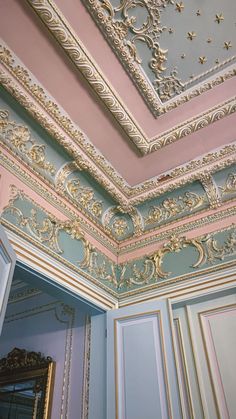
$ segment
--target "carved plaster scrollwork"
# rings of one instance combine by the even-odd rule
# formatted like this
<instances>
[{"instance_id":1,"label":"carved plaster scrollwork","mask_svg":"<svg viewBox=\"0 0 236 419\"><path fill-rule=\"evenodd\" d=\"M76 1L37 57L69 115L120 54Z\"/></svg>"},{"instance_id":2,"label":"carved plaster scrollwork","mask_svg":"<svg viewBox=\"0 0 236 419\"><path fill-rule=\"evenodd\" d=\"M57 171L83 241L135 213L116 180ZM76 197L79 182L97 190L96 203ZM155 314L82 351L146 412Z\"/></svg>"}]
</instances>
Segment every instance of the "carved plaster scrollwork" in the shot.
<instances>
[{"instance_id":1,"label":"carved plaster scrollwork","mask_svg":"<svg viewBox=\"0 0 236 419\"><path fill-rule=\"evenodd\" d=\"M234 229L228 236L224 242L223 244L219 244L213 235L210 234L205 236L204 240L206 247L205 256L205 260L212 264L213 264L215 260L223 260L229 255L234 255L236 252L236 232Z\"/></svg>"},{"instance_id":2,"label":"carved plaster scrollwork","mask_svg":"<svg viewBox=\"0 0 236 419\"><path fill-rule=\"evenodd\" d=\"M59 244L59 233L64 232L68 234L72 240L80 241L83 245L83 256L82 260L76 262L82 270L87 271L92 277L96 277L100 281L105 281L110 283L113 287L117 288L116 268L116 264L95 248L86 238L83 231L81 229L80 223L76 220L72 220L60 221L54 217L43 208L39 206L22 192L15 187L11 185L11 197L8 204L3 210L2 215L3 219L9 219L9 215L14 217L14 225L18 226L22 229L27 228L29 235L34 237L36 241L45 246L44 251L47 251L47 247L54 252L63 256L64 251ZM23 210L20 209L17 203L18 200L32 204L37 208L30 209L30 216L24 216Z\"/></svg>"},{"instance_id":3,"label":"carved plaster scrollwork","mask_svg":"<svg viewBox=\"0 0 236 419\"><path fill-rule=\"evenodd\" d=\"M185 237L179 237L174 235L170 237L170 241L164 244L162 248L152 255L151 254L150 259L154 261L156 273L160 278L166 278L172 273L168 272L164 272L161 267L163 263L163 259L166 254L174 252L179 252L183 249L189 246L193 246L197 250L198 254L198 260L191 267L195 268L199 267L204 261L204 249L200 240L194 239L188 239Z\"/></svg>"},{"instance_id":4,"label":"carved plaster scrollwork","mask_svg":"<svg viewBox=\"0 0 236 419\"><path fill-rule=\"evenodd\" d=\"M200 207L206 202L206 197L198 194L188 191L183 195L176 198L168 198L163 201L160 206L151 206L148 212L148 216L144 219L145 225L148 225L161 222L173 217L180 215L186 212L191 212Z\"/></svg>"},{"instance_id":5,"label":"carved plaster scrollwork","mask_svg":"<svg viewBox=\"0 0 236 419\"><path fill-rule=\"evenodd\" d=\"M72 174L82 170L75 161L65 163L62 167L58 172L55 180L56 188L62 192L68 194L72 199L76 201L76 204L83 208L85 210L89 212L93 217L99 218L102 216L103 208L103 202L95 199L95 194L92 188L87 186L83 186L79 178L78 177L72 178L68 178Z\"/></svg>"},{"instance_id":6,"label":"carved plaster scrollwork","mask_svg":"<svg viewBox=\"0 0 236 419\"><path fill-rule=\"evenodd\" d=\"M174 234L170 237L169 241L165 243L154 253L146 257L142 260L136 260L124 263L119 266L120 272L118 285L118 289L125 287L129 288L133 285L139 286L143 286L169 279L174 273L164 271L162 267L166 255L173 253L178 253L189 247L196 249L197 260L189 261L189 268L197 269L206 264L215 264L218 260L223 261L225 258L234 256L236 253L236 234L235 225L232 225L221 232L226 234L223 244L221 240L216 238L217 232L195 238L191 238L181 237Z\"/></svg>"},{"instance_id":7,"label":"carved plaster scrollwork","mask_svg":"<svg viewBox=\"0 0 236 419\"><path fill-rule=\"evenodd\" d=\"M235 162L235 144L230 144L225 146L221 149L207 154L201 158L192 161L186 165L173 169L168 175L169 182L159 183L158 179L146 181L134 187L129 186L121 176L108 163L105 158L98 154L93 145L85 141L85 136L71 120L68 116L64 115L57 104L53 102L47 95L42 86L33 82L32 76L26 68L16 64L17 60L13 53L7 47L0 45L0 61L8 70L7 74L1 67L0 74L0 80L2 84L16 99L65 149L68 153L76 158L76 162L82 169L87 171L123 206L130 205L128 200L132 200L130 204L134 205L183 185L197 179L198 175L192 171L203 172L206 166L211 166L211 173L224 168ZM193 120L188 121L183 125L176 127L165 135L163 139L165 145L183 137L217 120L236 111L235 98L230 100L207 112ZM62 135L57 126L48 120L48 115L54 119L64 130L68 134L69 139ZM36 107L26 92L30 93L38 103L39 102L46 111L47 118L43 112ZM83 158L74 145L73 140L80 146L89 158L90 162ZM158 141L158 148L162 147L160 142L163 138L153 139L154 142ZM21 84L23 88L19 88L15 81ZM131 124L136 124L132 118ZM102 173L98 169L102 169ZM223 161L224 158L228 160Z\"/></svg>"},{"instance_id":8,"label":"carved plaster scrollwork","mask_svg":"<svg viewBox=\"0 0 236 419\"><path fill-rule=\"evenodd\" d=\"M16 152L20 153L23 157L31 163L37 168L42 169L46 172L48 172L53 176L55 172L55 168L54 165L46 160L46 145L37 143L32 137L28 127L19 124L9 119L9 112L6 110L0 110L0 139Z\"/></svg>"},{"instance_id":9,"label":"carved plaster scrollwork","mask_svg":"<svg viewBox=\"0 0 236 419\"><path fill-rule=\"evenodd\" d=\"M8 214L14 216L16 220L16 224L22 228L27 228L30 234L41 243L47 246L56 253L61 254L64 252L59 245L58 238L60 231L64 231L71 236L72 240L78 240L82 242L84 246L84 256L82 261L78 262L81 268L88 268L90 261L90 254L92 249L91 245L85 237L77 220L64 221L60 221L51 215L45 217L45 214L40 216L39 212L34 208L30 209L30 217L25 217L21 209L17 208L15 205L16 200L20 199L24 201L25 197L24 194L15 187L11 185L11 197L7 206L3 210L3 215Z\"/></svg>"},{"instance_id":10,"label":"carved plaster scrollwork","mask_svg":"<svg viewBox=\"0 0 236 419\"><path fill-rule=\"evenodd\" d=\"M157 1L154 3L148 0L132 1L127 0L120 2L120 7L114 8L109 1L95 0L84 1L85 5L100 28L134 82L135 82L150 109L156 117L182 104L216 86L222 83L229 78L235 76L236 70L232 69L224 72L224 74L213 78L201 84L185 94L183 92L188 86L188 82L182 83L179 78L175 67L169 71L169 75L163 75L164 66L167 60L167 50L161 48L157 40L160 34L163 30L160 23L160 12L162 8L175 2L169 1ZM153 86L144 73L140 65L141 60L138 56L134 41L128 32L131 32L135 30L135 22L134 18L126 13L116 18L116 11L140 7L147 9L148 23L143 21L143 25L139 28L140 32L144 32L144 37L141 41L147 43L152 52L152 59L149 65L156 74L156 80ZM159 98L164 101L182 93L180 97L165 104L160 104ZM227 63L227 59L225 62L214 67L206 72L205 77L213 71ZM153 9L155 9L155 17L153 17ZM154 26L154 36L152 36L152 30ZM234 59L229 59L228 64ZM148 39L145 35L147 30ZM197 77L190 81L195 81ZM154 89L158 92L158 97ZM134 38L136 34L133 32Z\"/></svg>"},{"instance_id":11,"label":"carved plaster scrollwork","mask_svg":"<svg viewBox=\"0 0 236 419\"><path fill-rule=\"evenodd\" d=\"M149 0L144 0L134 1L126 0L122 1L118 7L114 7L109 0L103 1L93 2L93 7L100 8L100 23L106 27L106 31L110 34L114 33L113 42L117 45L116 39L119 44L119 48L125 53L130 55L129 61L141 64L142 60L139 55L137 47L138 42L144 43L151 52L151 58L148 63L150 68L155 75L155 79L153 83L154 88L157 92L160 99L165 101L182 92L185 87L178 78L176 69L173 69L168 76L161 75L166 69L165 64L167 57L168 50L161 48L158 41L160 34L167 28L161 26L161 10L168 5L174 4L174 0L162 0L154 2ZM135 9L145 8L145 17L143 22L137 26L137 20L135 16ZM90 8L92 3L90 0Z\"/></svg>"}]
</instances>

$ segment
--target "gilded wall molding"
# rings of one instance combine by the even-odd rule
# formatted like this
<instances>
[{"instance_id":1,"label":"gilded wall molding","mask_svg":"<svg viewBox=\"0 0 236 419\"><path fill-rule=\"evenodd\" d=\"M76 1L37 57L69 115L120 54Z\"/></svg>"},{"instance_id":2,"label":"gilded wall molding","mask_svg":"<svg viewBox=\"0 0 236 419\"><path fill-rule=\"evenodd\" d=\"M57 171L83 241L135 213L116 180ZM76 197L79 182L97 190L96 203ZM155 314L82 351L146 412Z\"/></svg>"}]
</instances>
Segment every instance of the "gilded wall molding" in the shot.
<instances>
[{"instance_id":1,"label":"gilded wall molding","mask_svg":"<svg viewBox=\"0 0 236 419\"><path fill-rule=\"evenodd\" d=\"M82 410L81 419L88 419L89 417L89 396L90 374L90 368L91 346L91 318L88 316L86 316L85 325L84 351L83 374L83 380L82 401Z\"/></svg>"},{"instance_id":2,"label":"gilded wall molding","mask_svg":"<svg viewBox=\"0 0 236 419\"><path fill-rule=\"evenodd\" d=\"M85 48L52 0L45 0L41 1L33 0L27 0L59 43L69 57L86 79L124 130L134 144L135 144L142 154L146 154L155 151L188 135L236 111L235 98L219 105L189 120L169 131L163 133L157 137L150 140L143 131L106 79L102 72L94 62ZM161 107L159 101L157 109L154 113L161 113L166 112L213 87L218 85L229 78L236 75L236 69L233 69L211 81L208 82L176 101ZM153 97L153 92L148 92L146 97L151 98L152 105L157 99ZM139 70L137 77L140 82L144 78L143 73Z\"/></svg>"},{"instance_id":3,"label":"gilded wall molding","mask_svg":"<svg viewBox=\"0 0 236 419\"><path fill-rule=\"evenodd\" d=\"M134 28L132 18L128 16L127 10L131 7L129 2L124 1L115 9L109 0L105 1L91 0L87 1L83 0L84 4L87 8L115 53L118 57L132 80L136 85L142 96L155 117L167 112L222 83L232 77L236 75L236 68L226 69L220 75L216 75L211 79L201 83L185 93L184 91L189 83L183 84L178 77L176 70L172 71L169 76L163 78L162 74L165 69L166 56L167 50L161 49L158 39L159 35L163 30L161 23L161 9L165 7L169 4L175 4L171 1L163 0L153 7L152 1L142 0L138 3L132 5L144 7L147 12L148 18L137 32ZM156 85L158 96L155 90L142 71L139 58L135 46L135 42L140 36L142 41L147 43L152 52L151 56L150 65L156 76ZM226 63L230 63L236 57L234 57L220 65L216 65L211 69L205 73L210 76L213 71L220 70ZM127 40L126 37L129 28L133 29L133 40ZM114 21L115 12L119 10L123 19ZM176 95L181 96L165 104L161 102L170 99Z\"/></svg>"},{"instance_id":4,"label":"gilded wall molding","mask_svg":"<svg viewBox=\"0 0 236 419\"><path fill-rule=\"evenodd\" d=\"M77 220L60 221L45 209L36 203L23 192L11 185L11 196L8 203L4 208L1 216L3 221L12 224L12 218L15 229L21 230L25 233L27 238L32 236L34 244L35 242L44 252L45 250L61 261L60 255L64 263L68 261L70 266L77 266L84 277L88 273L90 278L97 278L97 284L104 280L104 284L109 284L111 288L117 288L116 268L115 263L92 245L86 238ZM82 259L71 264L67 256L64 255L66 246L59 242L59 236L61 232L68 234L71 240L76 242L70 244L75 248L77 240L82 244L82 248L79 248L78 258L80 258L82 252ZM23 203L27 206L27 210L21 208ZM19 201L21 204L19 208Z\"/></svg>"},{"instance_id":5,"label":"gilded wall molding","mask_svg":"<svg viewBox=\"0 0 236 419\"><path fill-rule=\"evenodd\" d=\"M0 50L0 63L2 63L7 71L0 69L0 82L6 89L37 121L50 135L52 135L75 160L76 165L82 169L89 172L94 179L103 186L106 191L123 207L128 207L160 195L166 192L198 179L207 168L209 173L212 173L236 162L236 145L233 143L227 145L218 150L208 153L200 158L193 160L186 164L178 167L160 176L142 183L138 185L131 187L97 151L93 145L87 141L86 137L60 109L52 100L44 90L41 85L36 84L25 67L17 65L15 55L7 48L1 45ZM164 175L166 178L165 182L161 181ZM20 83L24 90L18 87ZM232 109L236 108L232 102ZM219 111L218 119L222 113ZM31 102L33 97L36 102ZM63 127L63 134L60 128ZM57 124L53 123L52 118ZM39 108L36 103L40 104Z\"/></svg>"},{"instance_id":6,"label":"gilded wall molding","mask_svg":"<svg viewBox=\"0 0 236 419\"><path fill-rule=\"evenodd\" d=\"M234 224L224 229L195 238L188 238L184 236L172 235L170 236L168 241L161 246L157 251L141 259L133 260L120 265L119 289L125 291L132 288L134 286L144 286L157 284L165 280L171 279L175 276L173 272L166 272L162 267L166 255L180 252L190 247L194 248L196 251L195 256L190 256L194 259L192 260L188 258L188 270L191 272L198 269L203 269L205 265L211 265L215 264L219 261L223 261L229 257L234 257L236 254L236 233L235 226ZM221 233L226 234L225 238L222 245L222 239L216 237ZM187 274L184 270L183 274ZM182 274L178 275L182 278Z\"/></svg>"},{"instance_id":7,"label":"gilded wall molding","mask_svg":"<svg viewBox=\"0 0 236 419\"><path fill-rule=\"evenodd\" d=\"M124 263L115 263L100 252L85 238L84 234L76 220L61 221L36 204L22 192L12 186L12 193L8 205L3 209L2 218L3 224L13 229L16 233L37 245L41 249L77 272L81 272L86 278L117 296L117 293L124 292L127 288L144 286L173 278L174 273L166 272L163 266L164 260L168 254L178 253L192 247L198 251L186 258L186 266L182 269L190 271L204 268L208 264L216 264L220 261L236 255L236 233L234 224L224 229L198 237L188 238L180 234L181 230L168 231L167 241L158 248L155 252ZM65 249L71 246L79 252L75 259L71 258L71 253L65 255ZM70 239L62 239L59 232L66 233ZM80 242L82 246L77 247L76 242Z\"/></svg>"}]
</instances>

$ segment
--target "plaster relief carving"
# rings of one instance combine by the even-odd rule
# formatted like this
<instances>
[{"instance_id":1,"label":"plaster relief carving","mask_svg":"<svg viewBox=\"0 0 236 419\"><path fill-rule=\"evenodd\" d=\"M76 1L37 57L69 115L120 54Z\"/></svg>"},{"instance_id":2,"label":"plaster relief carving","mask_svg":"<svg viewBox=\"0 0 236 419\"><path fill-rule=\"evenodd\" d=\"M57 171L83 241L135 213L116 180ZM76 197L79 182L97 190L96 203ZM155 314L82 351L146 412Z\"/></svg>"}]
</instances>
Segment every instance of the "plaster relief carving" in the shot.
<instances>
[{"instance_id":1,"label":"plaster relief carving","mask_svg":"<svg viewBox=\"0 0 236 419\"><path fill-rule=\"evenodd\" d=\"M25 126L21 125L16 122L9 119L9 112L5 110L0 110L0 139L13 149L15 153L20 153L21 156L31 163L37 168L42 169L47 172L51 175L55 175L55 166L51 163L46 160L46 145L37 143L31 136L30 130Z\"/></svg>"}]
</instances>

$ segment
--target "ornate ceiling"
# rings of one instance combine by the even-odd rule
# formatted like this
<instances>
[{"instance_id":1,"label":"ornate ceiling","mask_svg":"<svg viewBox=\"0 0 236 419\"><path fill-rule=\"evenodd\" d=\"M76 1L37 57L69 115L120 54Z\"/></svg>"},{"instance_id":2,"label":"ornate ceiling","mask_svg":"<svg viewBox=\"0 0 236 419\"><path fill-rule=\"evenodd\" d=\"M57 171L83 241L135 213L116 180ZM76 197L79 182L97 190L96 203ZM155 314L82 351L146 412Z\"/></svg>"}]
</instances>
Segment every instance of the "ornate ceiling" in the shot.
<instances>
[{"instance_id":1,"label":"ornate ceiling","mask_svg":"<svg viewBox=\"0 0 236 419\"><path fill-rule=\"evenodd\" d=\"M236 118L236 68L234 64L235 4L232 0L199 3L195 0L180 2L169 0L100 1L44 0L10 0L0 3L0 137L2 145L1 161L5 190L1 208L5 225L10 229L16 226L19 235L46 247L58 260L62 257L90 281L113 293L126 293L131 286L133 292L141 287L152 286L167 277L161 267L164 255L189 247L199 253L199 259L191 264L192 269L210 264L210 250L217 262L220 256L209 237L205 237L206 231L230 247L232 240L230 226L235 222L236 164L235 124ZM234 243L229 250L225 249L221 257L231 257L234 252ZM83 253L79 261L76 252Z\"/></svg>"},{"instance_id":2,"label":"ornate ceiling","mask_svg":"<svg viewBox=\"0 0 236 419\"><path fill-rule=\"evenodd\" d=\"M84 2L102 31L140 91L156 117L181 103L177 96L185 97L185 101L205 90L199 83L213 77L208 84L209 90L216 82L218 72L224 70L235 62L235 55L236 47L233 41L235 37L235 6L232 0L223 1L218 0L213 3L204 1L200 4L194 0L190 1L158 0L127 0L123 1L111 0L92 0ZM231 72L228 68L225 77L230 77ZM172 99L171 105L165 104Z\"/></svg>"}]
</instances>

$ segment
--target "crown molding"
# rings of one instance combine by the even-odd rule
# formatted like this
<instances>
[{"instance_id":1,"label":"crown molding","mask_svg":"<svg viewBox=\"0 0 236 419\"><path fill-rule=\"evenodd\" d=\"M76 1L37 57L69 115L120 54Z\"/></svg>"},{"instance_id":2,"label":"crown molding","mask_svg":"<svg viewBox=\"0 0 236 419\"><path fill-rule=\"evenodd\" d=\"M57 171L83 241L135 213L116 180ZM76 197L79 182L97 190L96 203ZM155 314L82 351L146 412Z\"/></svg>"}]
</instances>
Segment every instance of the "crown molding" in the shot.
<instances>
[{"instance_id":1,"label":"crown molding","mask_svg":"<svg viewBox=\"0 0 236 419\"><path fill-rule=\"evenodd\" d=\"M0 83L23 107L74 159L78 167L88 172L119 204L124 209L129 211L132 206L143 202L148 199L156 197L199 179L204 175L214 173L224 168L233 164L236 160L236 143L230 143L221 148L214 150L183 165L177 167L159 176L146 181L134 186L130 186L125 180L111 165L92 144L86 136L62 109L35 78L6 45L2 42L0 49ZM233 100L225 106L234 111L236 108L236 99L231 99ZM220 112L214 116L219 119L225 114Z\"/></svg>"},{"instance_id":2,"label":"crown molding","mask_svg":"<svg viewBox=\"0 0 236 419\"><path fill-rule=\"evenodd\" d=\"M89 84L112 114L128 136L142 154L147 154L156 151L197 131L236 111L236 104L235 97L210 109L164 132L159 135L149 139L131 113L127 108L90 55L83 44L52 0L27 0L30 5L54 37L76 67L86 79ZM153 92L143 74L140 70L134 69L135 78L142 87L142 94L145 90L145 97L155 114L166 112L206 91L236 75L236 68L234 67L226 70L214 79L202 84L197 88L166 105L161 106L156 97L153 97ZM136 66L132 63L127 63L129 69ZM122 59L126 60L125 55L121 53ZM96 3L90 1L89 6Z\"/></svg>"}]
</instances>

